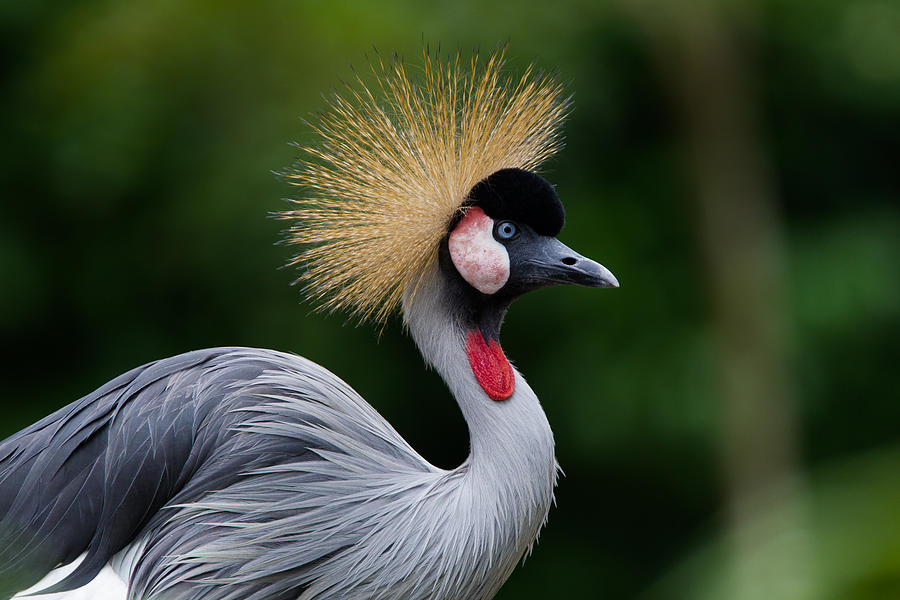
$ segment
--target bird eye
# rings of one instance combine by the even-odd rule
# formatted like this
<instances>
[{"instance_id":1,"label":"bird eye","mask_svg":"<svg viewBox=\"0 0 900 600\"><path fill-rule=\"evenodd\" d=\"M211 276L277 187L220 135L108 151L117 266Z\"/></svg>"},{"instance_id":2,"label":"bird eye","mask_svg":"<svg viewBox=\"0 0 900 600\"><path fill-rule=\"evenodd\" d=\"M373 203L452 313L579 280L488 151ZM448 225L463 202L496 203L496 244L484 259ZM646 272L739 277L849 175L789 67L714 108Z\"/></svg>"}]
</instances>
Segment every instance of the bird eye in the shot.
<instances>
[{"instance_id":1,"label":"bird eye","mask_svg":"<svg viewBox=\"0 0 900 600\"><path fill-rule=\"evenodd\" d=\"M495 228L495 237L499 240L505 241L510 240L517 236L518 232L517 226L512 221L501 221Z\"/></svg>"}]
</instances>

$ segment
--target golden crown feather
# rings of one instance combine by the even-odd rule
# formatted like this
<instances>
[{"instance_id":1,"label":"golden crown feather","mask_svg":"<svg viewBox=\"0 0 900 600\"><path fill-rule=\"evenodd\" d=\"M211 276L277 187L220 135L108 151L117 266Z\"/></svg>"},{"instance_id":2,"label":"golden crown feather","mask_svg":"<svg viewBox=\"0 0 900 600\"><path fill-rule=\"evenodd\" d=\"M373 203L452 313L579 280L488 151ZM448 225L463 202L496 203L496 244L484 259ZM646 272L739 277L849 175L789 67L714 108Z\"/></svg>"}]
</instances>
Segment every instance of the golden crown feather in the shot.
<instances>
[{"instance_id":1,"label":"golden crown feather","mask_svg":"<svg viewBox=\"0 0 900 600\"><path fill-rule=\"evenodd\" d=\"M297 281L320 309L347 311L351 317L383 323L400 302L405 288L416 285L435 256L451 222L462 208L472 187L499 169L516 167L532 171L561 148L560 128L570 105L561 85L529 65L519 79L503 76L505 48L497 48L483 64L475 53L469 61L457 54L442 61L425 49L422 73L411 78L404 63L396 58L387 65L379 56L369 63L376 84L367 86L360 77L329 98L327 110L311 125L318 142L301 148L304 155L286 177L291 183L305 188L306 194L278 217L292 221L285 242L305 246L288 264L304 270Z\"/></svg>"}]
</instances>

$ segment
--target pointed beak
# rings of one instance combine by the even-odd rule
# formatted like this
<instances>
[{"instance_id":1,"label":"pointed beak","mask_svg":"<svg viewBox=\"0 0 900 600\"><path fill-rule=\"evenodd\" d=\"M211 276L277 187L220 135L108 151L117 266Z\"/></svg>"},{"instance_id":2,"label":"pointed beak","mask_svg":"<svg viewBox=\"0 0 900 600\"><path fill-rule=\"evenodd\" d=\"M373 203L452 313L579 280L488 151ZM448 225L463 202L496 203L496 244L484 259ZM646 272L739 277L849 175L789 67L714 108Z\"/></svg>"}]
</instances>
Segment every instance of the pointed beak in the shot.
<instances>
[{"instance_id":1,"label":"pointed beak","mask_svg":"<svg viewBox=\"0 0 900 600\"><path fill-rule=\"evenodd\" d=\"M540 241L530 244L525 252L519 252L514 269L516 276L524 287L533 289L545 286L571 284L592 287L619 287L619 283L615 276L604 266L579 254L555 238L541 236Z\"/></svg>"}]
</instances>

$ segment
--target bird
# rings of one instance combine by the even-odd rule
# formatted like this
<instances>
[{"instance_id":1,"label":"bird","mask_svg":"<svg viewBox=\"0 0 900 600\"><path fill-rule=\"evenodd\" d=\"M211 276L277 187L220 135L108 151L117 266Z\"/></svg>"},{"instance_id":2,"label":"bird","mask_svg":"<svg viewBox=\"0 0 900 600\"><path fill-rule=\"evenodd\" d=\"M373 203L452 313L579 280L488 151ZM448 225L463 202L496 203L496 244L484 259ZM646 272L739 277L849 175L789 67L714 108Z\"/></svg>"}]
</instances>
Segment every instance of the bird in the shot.
<instances>
[{"instance_id":1,"label":"bird","mask_svg":"<svg viewBox=\"0 0 900 600\"><path fill-rule=\"evenodd\" d=\"M617 278L605 267L571 249L558 239L566 218L559 195L538 169L563 146L561 130L573 102L554 77L527 66L519 77L507 72L505 46L483 56L422 51L422 64L413 70L400 58L369 58L369 68L325 97L325 109L308 122L313 140L300 146L297 163L281 175L302 192L276 217L285 221L285 242L299 248L290 260L304 294L318 309L382 328L397 314L428 366L442 378L461 411L469 431L469 456L452 470L435 467L414 450L378 412L338 376L299 355L267 349L225 347L192 351L137 367L0 442L0 598L8 598L64 564L71 570L62 580L35 593L66 593L87 584L108 567L126 584L128 600L324 600L328 599L483 600L491 599L530 550L547 519L558 475L554 436L538 398L499 344L501 325L512 302L527 292L559 284L618 288Z\"/></svg>"}]
</instances>

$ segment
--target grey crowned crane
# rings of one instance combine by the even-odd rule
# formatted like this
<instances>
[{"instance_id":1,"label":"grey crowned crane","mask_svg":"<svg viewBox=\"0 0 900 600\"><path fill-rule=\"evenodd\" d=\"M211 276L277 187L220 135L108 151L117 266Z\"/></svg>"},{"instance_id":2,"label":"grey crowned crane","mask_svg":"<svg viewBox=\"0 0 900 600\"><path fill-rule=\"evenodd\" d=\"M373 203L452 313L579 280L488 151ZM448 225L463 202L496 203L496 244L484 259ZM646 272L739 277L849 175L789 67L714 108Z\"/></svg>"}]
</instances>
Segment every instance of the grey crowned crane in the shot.
<instances>
[{"instance_id":1,"label":"grey crowned crane","mask_svg":"<svg viewBox=\"0 0 900 600\"><path fill-rule=\"evenodd\" d=\"M470 455L458 468L443 471L427 462L355 391L331 372L299 356L268 350L234 347L195 351L137 367L0 443L0 597L6 598L37 582L50 570L80 559L75 570L40 593L75 591L109 565L125 583L129 600L491 599L533 543L548 514L557 477L553 435L536 395L500 349L499 332L507 307L523 293L549 285L618 286L610 271L557 241L565 215L555 189L534 170L560 147L559 130L569 104L557 83L528 69L520 79L502 76L503 51L485 60L437 59L426 52L420 76L409 77L402 62L372 62L376 86L348 85L312 126L318 137L287 177L306 191L281 217L289 221L288 241L302 246L293 263L302 267L301 284L319 306L380 324L399 306L407 329L425 359L445 381L462 412L470 432Z\"/></svg>"}]
</instances>

